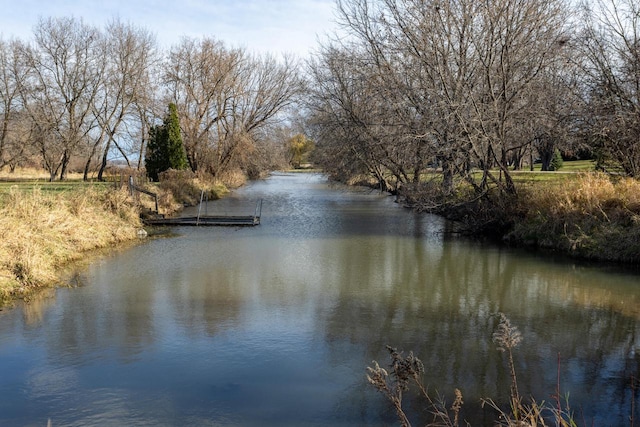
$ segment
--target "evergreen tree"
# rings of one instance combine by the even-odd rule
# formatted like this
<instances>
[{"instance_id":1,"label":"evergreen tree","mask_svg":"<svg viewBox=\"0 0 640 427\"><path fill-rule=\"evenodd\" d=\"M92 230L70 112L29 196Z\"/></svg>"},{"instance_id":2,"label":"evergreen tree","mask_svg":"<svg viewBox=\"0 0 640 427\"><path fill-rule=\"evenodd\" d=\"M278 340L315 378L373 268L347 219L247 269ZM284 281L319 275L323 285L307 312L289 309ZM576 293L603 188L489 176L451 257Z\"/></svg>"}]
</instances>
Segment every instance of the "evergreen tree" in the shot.
<instances>
[{"instance_id":1,"label":"evergreen tree","mask_svg":"<svg viewBox=\"0 0 640 427\"><path fill-rule=\"evenodd\" d=\"M183 146L176 104L170 103L168 113L165 117L162 125L157 125L150 128L146 154L145 159L145 165L147 172L147 176L154 181L158 181L158 174L169 169L174 169L179 170L186 169L187 165L186 154Z\"/></svg>"},{"instance_id":2,"label":"evergreen tree","mask_svg":"<svg viewBox=\"0 0 640 427\"><path fill-rule=\"evenodd\" d=\"M550 168L551 171L557 171L563 167L563 159L560 150L556 148L554 151L553 157L551 161Z\"/></svg>"}]
</instances>

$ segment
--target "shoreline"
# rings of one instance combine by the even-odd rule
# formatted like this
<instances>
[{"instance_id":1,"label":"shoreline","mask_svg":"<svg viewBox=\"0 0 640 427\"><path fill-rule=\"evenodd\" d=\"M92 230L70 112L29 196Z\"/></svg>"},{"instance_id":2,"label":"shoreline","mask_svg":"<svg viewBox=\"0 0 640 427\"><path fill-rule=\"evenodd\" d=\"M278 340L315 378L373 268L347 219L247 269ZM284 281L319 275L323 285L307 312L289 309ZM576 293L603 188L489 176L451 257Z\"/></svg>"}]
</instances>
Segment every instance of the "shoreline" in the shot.
<instances>
[{"instance_id":1,"label":"shoreline","mask_svg":"<svg viewBox=\"0 0 640 427\"><path fill-rule=\"evenodd\" d=\"M437 195L408 191L403 202L409 208L419 211L432 213L459 224L463 234L477 238L486 238L511 247L543 252L550 255L556 254L576 260L612 263L634 267L640 266L640 182L630 178L613 179L603 173L584 173L560 187L553 187L542 184L520 188L518 197L491 194L492 201L477 199L470 202L462 197Z\"/></svg>"},{"instance_id":2,"label":"shoreline","mask_svg":"<svg viewBox=\"0 0 640 427\"><path fill-rule=\"evenodd\" d=\"M22 185L15 185L0 193L0 309L15 300L24 299L43 289L64 286L64 269L69 265L91 256L93 252L117 248L122 245L134 245L156 234L143 224L142 217L149 210L152 203L151 199L131 197L128 187L115 188L101 185L72 185L42 186L38 183L26 187ZM157 184L153 189L158 194L161 210L168 215L172 215L190 205L197 204L202 191L207 191L212 199L223 197L229 192L227 185L217 182L207 182L182 171L168 171L166 180Z\"/></svg>"},{"instance_id":3,"label":"shoreline","mask_svg":"<svg viewBox=\"0 0 640 427\"><path fill-rule=\"evenodd\" d=\"M59 193L42 191L38 186L28 191L12 189L4 193L0 213L0 304L3 305L13 300L27 297L37 290L60 285L60 270L71 263L83 259L91 251L108 248L138 240L138 232L142 227L138 207L129 199L127 190L87 188Z\"/></svg>"},{"instance_id":4,"label":"shoreline","mask_svg":"<svg viewBox=\"0 0 640 427\"><path fill-rule=\"evenodd\" d=\"M461 225L459 234L515 248L580 262L595 261L604 265L617 265L634 270L640 266L640 183L632 180L621 180L615 184L600 174L589 174L564 189L551 195L542 188L530 190L507 210L502 210L482 204L459 204L460 200L446 199L439 209L420 208L433 202L421 198L417 192L408 192L400 203L405 207L427 213L435 214ZM142 242L139 231L146 230L139 214L145 209L130 197L127 190L89 187L60 193L44 191L37 186L29 191L13 189L1 195L0 219L0 307L15 299L25 299L38 290L62 285L60 273L67 265L90 256L91 252ZM586 195L588 187L597 194ZM550 198L561 202L551 204ZM459 209L450 209L455 204Z\"/></svg>"}]
</instances>

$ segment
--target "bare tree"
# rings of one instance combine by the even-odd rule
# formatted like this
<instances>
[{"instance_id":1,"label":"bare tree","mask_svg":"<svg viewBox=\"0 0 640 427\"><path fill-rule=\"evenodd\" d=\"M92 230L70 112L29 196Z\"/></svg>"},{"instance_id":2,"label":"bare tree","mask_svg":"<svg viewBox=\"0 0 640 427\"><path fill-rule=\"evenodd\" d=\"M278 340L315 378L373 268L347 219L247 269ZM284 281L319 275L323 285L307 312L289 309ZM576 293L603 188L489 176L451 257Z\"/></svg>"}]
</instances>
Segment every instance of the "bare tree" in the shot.
<instances>
[{"instance_id":1,"label":"bare tree","mask_svg":"<svg viewBox=\"0 0 640 427\"><path fill-rule=\"evenodd\" d=\"M634 0L598 0L583 4L584 18L584 32L582 36L582 48L584 71L588 76L590 84L585 93L585 125L590 142L601 158L609 158L619 164L628 176L640 177L640 101L640 5Z\"/></svg>"},{"instance_id":2,"label":"bare tree","mask_svg":"<svg viewBox=\"0 0 640 427\"><path fill-rule=\"evenodd\" d=\"M386 189L386 179L377 147L382 147L380 139L373 130L374 116L373 112L380 101L367 93L373 86L369 84L371 75L363 65L364 52L356 45L348 49L339 46L332 45L324 47L319 57L309 64L310 81L308 85L309 94L307 104L310 111L309 121L313 137L319 144L320 148L316 159L333 178L344 180L367 173L375 177L383 188Z\"/></svg>"},{"instance_id":3,"label":"bare tree","mask_svg":"<svg viewBox=\"0 0 640 427\"><path fill-rule=\"evenodd\" d=\"M189 163L193 171L203 169L215 175L242 163L242 156L255 149L256 137L275 120L279 113L290 104L299 91L294 63L286 57L281 63L270 57L259 58L247 55L244 50L227 48L223 43L207 38L200 40L183 38L180 44L172 48L165 66L164 78L170 100L178 106L184 137L184 143Z\"/></svg>"},{"instance_id":4,"label":"bare tree","mask_svg":"<svg viewBox=\"0 0 640 427\"><path fill-rule=\"evenodd\" d=\"M165 65L164 78L170 98L178 107L188 161L193 171L199 170L211 157L211 143L214 139L219 138L220 130L219 122L230 113L231 105L239 79L239 64L243 61L244 51L237 49L229 49L221 42L207 38L200 40L184 38L180 43L172 48Z\"/></svg>"},{"instance_id":5,"label":"bare tree","mask_svg":"<svg viewBox=\"0 0 640 427\"><path fill-rule=\"evenodd\" d=\"M536 100L526 95L535 88L542 75L560 57L558 48L567 38L566 25L568 21L567 6L562 0L541 2L530 0L496 0L481 9L482 15L481 32L475 37L474 46L478 52L480 85L473 93L474 129L477 135L474 147L475 154L487 162L493 161L504 176L506 190L511 193L516 191L508 171L508 153L522 144L520 129L524 121L542 105L526 102Z\"/></svg>"},{"instance_id":6,"label":"bare tree","mask_svg":"<svg viewBox=\"0 0 640 427\"><path fill-rule=\"evenodd\" d=\"M571 155L577 155L581 150L584 144L580 143L580 135L578 131L581 121L578 114L582 108L581 93L583 89L584 77L576 63L575 58L577 52L575 39L559 42L558 49L564 52L557 62L540 72L540 76L525 95L531 105L538 105L537 109L531 109L525 118L522 137L523 144L512 149L514 166L528 153L531 170L533 170L535 152L541 163L542 171L550 171L552 159L558 150Z\"/></svg>"},{"instance_id":7,"label":"bare tree","mask_svg":"<svg viewBox=\"0 0 640 427\"><path fill-rule=\"evenodd\" d=\"M128 125L141 129L140 123L133 123L140 119L136 111L149 97L149 90L153 89L151 82L151 74L156 61L156 44L154 36L146 30L113 19L105 28L107 61L104 83L97 99L94 113L98 124L93 144L85 166L84 176L86 180L93 156L100 151L101 160L98 172L98 180L102 180L111 150L115 148L125 160L128 166L132 166L128 157L139 152L136 144L127 144L131 137L125 133Z\"/></svg>"},{"instance_id":8,"label":"bare tree","mask_svg":"<svg viewBox=\"0 0 640 427\"><path fill-rule=\"evenodd\" d=\"M60 179L65 179L71 158L87 139L95 125L94 109L104 76L106 58L102 36L98 30L72 18L50 18L39 21L34 30L35 44L26 49L26 63L30 70L29 78L24 81L21 88L24 107L37 131L36 142L52 181L59 174Z\"/></svg>"},{"instance_id":9,"label":"bare tree","mask_svg":"<svg viewBox=\"0 0 640 427\"><path fill-rule=\"evenodd\" d=\"M375 166L366 166L371 171L380 168L394 175L397 180L418 182L426 164L437 164L442 172L441 186L444 193L452 191L454 175L465 179L482 195L491 185L506 193L516 193L508 167L530 140L525 131L540 106L537 98L528 95L536 88L544 71L559 60L560 42L566 38L567 7L562 0L543 2L532 0L492 0L487 2L422 0L339 0L338 7L342 23L352 37L348 40L353 46L343 45L342 52L357 52L358 64L346 74L337 74L345 69L330 64L337 49L324 51L320 58L326 73L315 73L313 85L326 84L319 79L340 83L327 99L323 115L330 111L343 129L359 129L358 136L377 143L363 145L359 157L368 156L376 146ZM367 108L354 115L352 105L343 89L353 87L355 79L362 78L362 70L367 70L366 79ZM482 174L471 173L473 167L481 169Z\"/></svg>"},{"instance_id":10,"label":"bare tree","mask_svg":"<svg viewBox=\"0 0 640 427\"><path fill-rule=\"evenodd\" d=\"M250 160L247 156L253 155L266 136L271 127L280 120L280 114L290 106L300 92L301 88L297 73L297 66L291 57L286 56L279 60L272 56L247 56L239 65L239 80L230 104L230 114L225 115L220 122L220 126L224 131L217 134L221 136L216 142L217 149L214 161L216 170L224 171L236 165L244 168Z\"/></svg>"},{"instance_id":11,"label":"bare tree","mask_svg":"<svg viewBox=\"0 0 640 427\"><path fill-rule=\"evenodd\" d=\"M399 87L407 100L422 118L410 135L414 138L421 138L424 142L420 154L432 157L442 170L442 192L448 195L453 189L454 172L469 179L470 149L470 117L471 93L468 88L476 88L477 70L477 60L473 46L476 17L480 11L478 2L426 2L388 0L384 2L387 17L380 22L386 26L385 33L392 33L391 46L386 49L392 51L399 49L404 58L400 63L407 65L401 69L402 75L411 76L403 79L408 83Z\"/></svg>"},{"instance_id":12,"label":"bare tree","mask_svg":"<svg viewBox=\"0 0 640 427\"><path fill-rule=\"evenodd\" d=\"M338 91L330 91L339 102L333 105L332 111L344 110L345 116L334 118L350 129L359 128L359 138L365 136L372 144L355 150L369 157L367 168L380 182L386 174L392 175L396 183L419 182L425 169L436 164L440 165L443 177L441 186L445 193L452 191L454 172L467 170L469 162L459 118L466 116L464 110L468 96L464 89L474 84L464 81L472 75L469 69L472 63L469 31L473 23L474 10L471 3L459 5L455 1L442 6L439 2L350 0L337 2L343 24L355 37L354 45L324 50L322 61L326 62L329 76L314 73L313 87L324 83L319 80L339 82ZM354 87L356 78L366 85L367 96L358 96L363 102L356 113L352 107L356 104L343 97L347 93L342 89ZM340 49L346 54L356 51L359 59L356 65L353 60L336 66L331 58ZM349 62L351 75L340 73ZM314 98L322 99L324 94L315 92Z\"/></svg>"},{"instance_id":13,"label":"bare tree","mask_svg":"<svg viewBox=\"0 0 640 427\"><path fill-rule=\"evenodd\" d=\"M22 111L20 95L20 86L27 73L21 58L22 44L16 40L6 42L0 38L0 115L1 119L0 130L0 169L7 165L14 167L20 161L27 151L27 144L25 140L29 126Z\"/></svg>"}]
</instances>

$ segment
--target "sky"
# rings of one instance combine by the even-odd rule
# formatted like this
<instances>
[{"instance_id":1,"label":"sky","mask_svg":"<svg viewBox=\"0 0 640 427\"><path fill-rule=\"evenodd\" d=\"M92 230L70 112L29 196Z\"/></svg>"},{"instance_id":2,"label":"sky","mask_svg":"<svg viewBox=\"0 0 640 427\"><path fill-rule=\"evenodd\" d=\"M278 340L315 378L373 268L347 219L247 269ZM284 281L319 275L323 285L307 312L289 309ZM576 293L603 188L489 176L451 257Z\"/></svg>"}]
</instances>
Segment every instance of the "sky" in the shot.
<instances>
[{"instance_id":1,"label":"sky","mask_svg":"<svg viewBox=\"0 0 640 427\"><path fill-rule=\"evenodd\" d=\"M71 16L82 19L86 23L102 28L109 21L114 18L143 27L156 34L160 46L166 48L178 42L183 35L198 38L207 36L224 41L228 46L245 48L252 52L278 54L293 53L304 59L318 47L318 40L325 40L327 35L333 33L336 27L334 11L336 0L0 0L0 35L6 40L12 37L27 40L32 38L33 28L40 18Z\"/></svg>"}]
</instances>

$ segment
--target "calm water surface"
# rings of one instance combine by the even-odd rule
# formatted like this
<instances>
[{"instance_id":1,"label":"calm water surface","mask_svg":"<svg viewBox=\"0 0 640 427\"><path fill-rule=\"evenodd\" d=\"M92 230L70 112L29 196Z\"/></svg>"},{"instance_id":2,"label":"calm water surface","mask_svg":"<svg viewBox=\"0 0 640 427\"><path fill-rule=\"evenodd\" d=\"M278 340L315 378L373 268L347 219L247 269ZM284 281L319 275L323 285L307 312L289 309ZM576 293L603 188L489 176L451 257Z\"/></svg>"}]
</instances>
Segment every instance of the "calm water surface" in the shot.
<instances>
[{"instance_id":1,"label":"calm water surface","mask_svg":"<svg viewBox=\"0 0 640 427\"><path fill-rule=\"evenodd\" d=\"M504 358L490 341L498 312L505 312L522 331L525 340L515 353L521 394L549 401L556 388L559 356L561 394L569 393L573 410L590 425L628 425L632 404L631 377L640 377L640 275L619 268L581 265L444 236L448 224L436 217L408 212L384 195L329 186L321 175L280 175L248 185L229 198L207 205L207 213L252 214L257 199L264 198L262 225L254 228L175 228L176 236L153 239L139 246L105 256L76 271L72 287L48 292L26 305L0 311L0 426L45 426L49 418L55 426L162 425L273 426L374 426L394 424L396 419L383 397L366 384L365 369L374 360L387 364L386 344L418 354L426 366L425 382L451 400L456 386L464 392L465 416L474 425L488 424L496 415L478 404L483 396L506 402L509 380ZM426 414L411 410L416 426L427 421ZM635 407L640 407L640 391L635 392ZM418 403L407 397L407 404L419 409Z\"/></svg>"}]
</instances>

